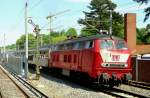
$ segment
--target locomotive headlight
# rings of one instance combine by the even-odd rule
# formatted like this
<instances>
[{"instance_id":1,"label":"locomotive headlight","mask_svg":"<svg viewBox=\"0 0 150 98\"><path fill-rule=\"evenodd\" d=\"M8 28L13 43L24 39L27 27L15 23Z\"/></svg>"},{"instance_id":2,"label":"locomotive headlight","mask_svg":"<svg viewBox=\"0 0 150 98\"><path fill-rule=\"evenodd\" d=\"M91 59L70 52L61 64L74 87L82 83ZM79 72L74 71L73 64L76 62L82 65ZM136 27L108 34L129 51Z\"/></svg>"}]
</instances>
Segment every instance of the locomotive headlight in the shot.
<instances>
[{"instance_id":1,"label":"locomotive headlight","mask_svg":"<svg viewBox=\"0 0 150 98\"><path fill-rule=\"evenodd\" d=\"M102 63L101 66L104 67L109 67L109 64L107 63Z\"/></svg>"},{"instance_id":2,"label":"locomotive headlight","mask_svg":"<svg viewBox=\"0 0 150 98\"><path fill-rule=\"evenodd\" d=\"M123 65L126 67L128 67L128 64Z\"/></svg>"}]
</instances>

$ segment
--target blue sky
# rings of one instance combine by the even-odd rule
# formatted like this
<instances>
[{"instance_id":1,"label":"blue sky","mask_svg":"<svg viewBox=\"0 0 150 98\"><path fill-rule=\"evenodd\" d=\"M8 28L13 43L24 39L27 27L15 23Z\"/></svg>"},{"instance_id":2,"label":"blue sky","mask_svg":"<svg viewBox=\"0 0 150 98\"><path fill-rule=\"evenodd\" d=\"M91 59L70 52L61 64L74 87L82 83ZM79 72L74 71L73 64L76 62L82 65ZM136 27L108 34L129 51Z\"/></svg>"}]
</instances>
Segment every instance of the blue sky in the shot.
<instances>
[{"instance_id":1,"label":"blue sky","mask_svg":"<svg viewBox=\"0 0 150 98\"><path fill-rule=\"evenodd\" d=\"M82 27L77 22L78 19L84 17L84 13L83 15L82 11L88 11L87 5L88 6L90 2L90 0L1 0L0 7L0 14L1 12L0 19L0 29L0 46L4 45L3 44L3 36L5 32L6 38L6 44L10 44L15 43L16 40L23 34L24 34L24 10L25 2L28 1L28 17L32 17L32 18L35 23L40 25L40 27L42 27L49 22L48 21L46 18L47 15L51 14L55 14L59 12L64 11L69 9L69 11L59 15L53 18L52 24L52 28L57 31L64 29L66 30L70 27L74 27L75 28L79 31ZM136 3L131 0L111 0L118 5L117 9L115 10L123 14L128 12L131 13L136 13L137 15L137 27L145 27L146 24L150 22L150 20L149 20L145 23L143 23L144 15L143 8L147 7L150 4L146 5L140 5ZM28 28L28 32L32 32L32 27L29 23ZM48 25L46 25L44 29L46 29L50 26ZM44 30L40 33L45 33L48 31Z\"/></svg>"}]
</instances>

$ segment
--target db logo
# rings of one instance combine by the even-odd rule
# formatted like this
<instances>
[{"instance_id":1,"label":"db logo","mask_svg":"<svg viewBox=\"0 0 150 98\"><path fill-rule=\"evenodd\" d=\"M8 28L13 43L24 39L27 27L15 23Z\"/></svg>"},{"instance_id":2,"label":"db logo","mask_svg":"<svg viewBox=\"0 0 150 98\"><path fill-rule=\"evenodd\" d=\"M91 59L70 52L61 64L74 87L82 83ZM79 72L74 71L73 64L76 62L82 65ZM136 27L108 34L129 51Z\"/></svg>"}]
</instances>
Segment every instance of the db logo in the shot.
<instances>
[{"instance_id":1,"label":"db logo","mask_svg":"<svg viewBox=\"0 0 150 98\"><path fill-rule=\"evenodd\" d=\"M120 55L112 55L112 61L119 61L120 59Z\"/></svg>"}]
</instances>

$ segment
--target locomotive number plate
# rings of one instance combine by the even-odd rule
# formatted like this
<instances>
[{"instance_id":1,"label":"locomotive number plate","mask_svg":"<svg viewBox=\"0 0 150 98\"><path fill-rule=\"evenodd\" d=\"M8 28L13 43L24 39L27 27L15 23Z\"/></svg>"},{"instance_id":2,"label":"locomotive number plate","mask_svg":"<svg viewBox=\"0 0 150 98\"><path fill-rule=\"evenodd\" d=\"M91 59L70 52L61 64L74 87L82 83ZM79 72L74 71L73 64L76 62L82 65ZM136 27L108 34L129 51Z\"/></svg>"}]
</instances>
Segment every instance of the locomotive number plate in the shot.
<instances>
[{"instance_id":1,"label":"locomotive number plate","mask_svg":"<svg viewBox=\"0 0 150 98\"><path fill-rule=\"evenodd\" d=\"M120 59L120 55L112 55L112 61L119 61Z\"/></svg>"}]
</instances>

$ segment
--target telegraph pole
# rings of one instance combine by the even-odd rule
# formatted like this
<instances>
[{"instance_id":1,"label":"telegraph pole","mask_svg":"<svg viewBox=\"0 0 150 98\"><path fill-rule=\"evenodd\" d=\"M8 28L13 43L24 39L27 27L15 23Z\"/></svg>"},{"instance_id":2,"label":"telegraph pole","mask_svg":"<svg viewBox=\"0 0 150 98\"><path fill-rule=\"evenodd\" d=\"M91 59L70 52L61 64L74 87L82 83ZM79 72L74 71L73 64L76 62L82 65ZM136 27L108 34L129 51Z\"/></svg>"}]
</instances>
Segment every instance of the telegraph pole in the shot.
<instances>
[{"instance_id":1,"label":"telegraph pole","mask_svg":"<svg viewBox=\"0 0 150 98\"><path fill-rule=\"evenodd\" d=\"M26 37L25 48L25 65L26 73L25 73L27 80L28 78L28 33L27 28L28 30L27 21L27 10L28 4L26 0L25 7L25 33Z\"/></svg>"},{"instance_id":2,"label":"telegraph pole","mask_svg":"<svg viewBox=\"0 0 150 98\"><path fill-rule=\"evenodd\" d=\"M6 50L5 45L5 32L4 34L4 59L5 57Z\"/></svg>"}]
</instances>

